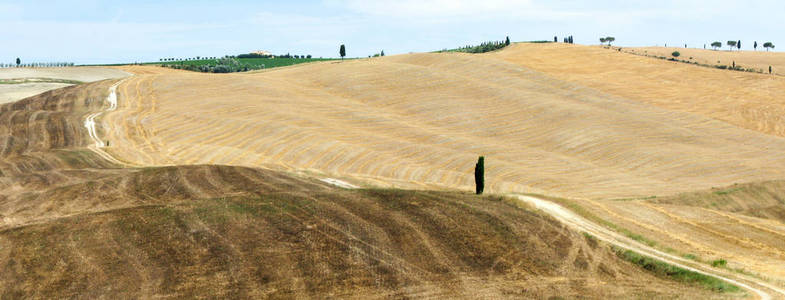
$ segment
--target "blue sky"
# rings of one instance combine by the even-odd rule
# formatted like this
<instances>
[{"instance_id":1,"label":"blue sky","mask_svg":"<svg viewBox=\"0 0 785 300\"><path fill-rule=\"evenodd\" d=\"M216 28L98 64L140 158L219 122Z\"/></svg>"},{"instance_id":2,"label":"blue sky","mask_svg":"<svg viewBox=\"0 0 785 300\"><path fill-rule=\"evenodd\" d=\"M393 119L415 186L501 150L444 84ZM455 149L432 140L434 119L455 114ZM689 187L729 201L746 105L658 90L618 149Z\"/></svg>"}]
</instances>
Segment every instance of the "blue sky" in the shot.
<instances>
[{"instance_id":1,"label":"blue sky","mask_svg":"<svg viewBox=\"0 0 785 300\"><path fill-rule=\"evenodd\" d=\"M429 51L500 39L508 35L514 41L551 39L571 34L579 44L597 44L599 36L614 35L617 44L624 46L674 45L687 43L691 47L700 47L712 41L742 40L744 48L751 49L753 40L783 42L783 21L785 17L785 1L690 1L621 1L601 0L593 1L487 0L477 1L455 0L402 0L398 1L350 0L278 1L14 1L0 0L0 62L12 62L17 56L26 61L67 61L79 63L113 63L157 60L162 57L220 56L266 50L276 53L309 54L319 57L335 57L341 43L346 44L349 57L373 55L383 49L388 54Z\"/></svg>"}]
</instances>

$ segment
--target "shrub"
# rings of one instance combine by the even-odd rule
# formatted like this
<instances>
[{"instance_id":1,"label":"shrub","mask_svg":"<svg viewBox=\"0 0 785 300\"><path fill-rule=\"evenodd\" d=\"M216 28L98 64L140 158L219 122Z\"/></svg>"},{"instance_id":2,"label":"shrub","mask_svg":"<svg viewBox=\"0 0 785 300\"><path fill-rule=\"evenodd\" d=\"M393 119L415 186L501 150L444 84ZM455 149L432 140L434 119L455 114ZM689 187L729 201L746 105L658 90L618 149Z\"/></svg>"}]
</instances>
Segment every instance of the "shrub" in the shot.
<instances>
[{"instance_id":1,"label":"shrub","mask_svg":"<svg viewBox=\"0 0 785 300\"><path fill-rule=\"evenodd\" d=\"M674 57L678 57L680 56L680 52L676 51L675 51L670 54Z\"/></svg>"},{"instance_id":2,"label":"shrub","mask_svg":"<svg viewBox=\"0 0 785 300\"><path fill-rule=\"evenodd\" d=\"M725 267L727 265L727 261L723 259L719 259L711 262L712 266L715 267Z\"/></svg>"}]
</instances>

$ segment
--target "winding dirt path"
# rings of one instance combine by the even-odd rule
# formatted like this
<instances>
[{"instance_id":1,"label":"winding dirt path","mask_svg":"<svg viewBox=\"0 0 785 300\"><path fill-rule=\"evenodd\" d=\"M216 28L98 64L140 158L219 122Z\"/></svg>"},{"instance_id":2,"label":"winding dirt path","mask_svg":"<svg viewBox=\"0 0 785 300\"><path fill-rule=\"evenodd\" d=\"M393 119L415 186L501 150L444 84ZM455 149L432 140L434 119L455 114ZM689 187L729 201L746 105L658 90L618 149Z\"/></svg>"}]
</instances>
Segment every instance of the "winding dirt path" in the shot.
<instances>
[{"instance_id":1,"label":"winding dirt path","mask_svg":"<svg viewBox=\"0 0 785 300\"><path fill-rule=\"evenodd\" d=\"M621 235L595 223L589 221L567 209L555 203L534 197L521 195L515 195L516 198L535 207L547 213L566 225L576 230L587 232L599 239L619 247L637 252L642 254L691 271L717 278L745 289L753 293L760 299L785 299L785 290L757 279L726 271L702 266L683 258L666 253L660 251Z\"/></svg>"},{"instance_id":2,"label":"winding dirt path","mask_svg":"<svg viewBox=\"0 0 785 300\"><path fill-rule=\"evenodd\" d=\"M128 164L120 161L115 158L102 149L102 148L106 146L106 142L102 141L100 137L98 137L95 125L96 123L95 119L105 112L113 111L117 109L117 95L116 88L127 79L124 79L117 82L110 87L109 92L110 92L105 101L109 102L110 107L103 111L96 112L88 115L85 120L84 124L90 136L95 143L87 146L87 148L106 160L121 166L128 166Z\"/></svg>"}]
</instances>

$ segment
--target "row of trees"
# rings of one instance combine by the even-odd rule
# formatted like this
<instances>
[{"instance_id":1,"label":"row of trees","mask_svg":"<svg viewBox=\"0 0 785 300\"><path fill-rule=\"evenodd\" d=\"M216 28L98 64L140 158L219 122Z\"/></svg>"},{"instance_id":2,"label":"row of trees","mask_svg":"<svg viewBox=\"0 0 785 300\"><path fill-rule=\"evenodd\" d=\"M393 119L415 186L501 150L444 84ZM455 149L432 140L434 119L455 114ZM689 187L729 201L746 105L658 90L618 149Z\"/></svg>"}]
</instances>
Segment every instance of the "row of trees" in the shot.
<instances>
[{"instance_id":1,"label":"row of trees","mask_svg":"<svg viewBox=\"0 0 785 300\"><path fill-rule=\"evenodd\" d=\"M566 43L572 44L574 43L573 36L569 35L571 36L565 37L564 36L563 42ZM558 40L557 39L557 37L554 37L554 41Z\"/></svg>"},{"instance_id":2,"label":"row of trees","mask_svg":"<svg viewBox=\"0 0 785 300\"><path fill-rule=\"evenodd\" d=\"M209 60L231 59L242 58L271 58L276 57L281 58L312 59L312 55L290 55L288 52L287 54L274 56L275 55L264 55L256 53L246 53L248 54L230 55L226 55L222 58L214 57L204 57L198 56L190 58L162 58L158 60L161 62L167 62L186 61Z\"/></svg>"},{"instance_id":3,"label":"row of trees","mask_svg":"<svg viewBox=\"0 0 785 300\"><path fill-rule=\"evenodd\" d=\"M173 61L189 61L200 60L217 59L217 57L207 57L195 56L197 57L188 58L182 59L184 58L163 58L159 59L160 62Z\"/></svg>"},{"instance_id":4,"label":"row of trees","mask_svg":"<svg viewBox=\"0 0 785 300\"><path fill-rule=\"evenodd\" d=\"M492 51L500 49L510 45L510 40L508 36L504 41L490 41L481 43L480 45L474 46L469 45L455 49L456 52L475 53L483 53Z\"/></svg>"},{"instance_id":5,"label":"row of trees","mask_svg":"<svg viewBox=\"0 0 785 300\"><path fill-rule=\"evenodd\" d=\"M26 67L30 68L43 67L68 67L76 65L71 62L38 62L32 63L22 64L20 59L17 58L16 64L8 63L0 63L0 68Z\"/></svg>"},{"instance_id":6,"label":"row of trees","mask_svg":"<svg viewBox=\"0 0 785 300\"><path fill-rule=\"evenodd\" d=\"M740 40L734 41L730 40L732 41L727 41L726 44L729 48L729 50L733 51L733 48L741 49L741 42ZM775 45L771 42L765 42L762 46L768 51L775 48ZM716 41L711 43L711 46L716 50L721 47L722 47L722 43L718 41ZM757 50L758 44L756 40L753 45L755 50Z\"/></svg>"}]
</instances>

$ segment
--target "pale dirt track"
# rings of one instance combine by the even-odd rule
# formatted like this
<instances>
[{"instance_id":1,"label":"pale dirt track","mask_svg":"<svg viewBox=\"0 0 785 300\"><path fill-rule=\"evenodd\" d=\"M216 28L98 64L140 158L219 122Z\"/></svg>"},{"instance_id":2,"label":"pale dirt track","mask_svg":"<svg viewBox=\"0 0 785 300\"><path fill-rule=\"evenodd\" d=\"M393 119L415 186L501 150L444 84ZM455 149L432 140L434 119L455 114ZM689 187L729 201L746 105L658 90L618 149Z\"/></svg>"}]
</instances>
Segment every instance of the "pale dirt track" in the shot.
<instances>
[{"instance_id":1,"label":"pale dirt track","mask_svg":"<svg viewBox=\"0 0 785 300\"><path fill-rule=\"evenodd\" d=\"M530 196L517 196L517 198L547 213L573 229L586 232L608 243L652 257L673 265L706 275L712 276L745 289L756 295L760 299L780 299L785 298L785 289L768 283L762 280L713 268L703 265L699 265L684 258L663 252L623 236L604 227L589 221L581 217L559 205L549 201Z\"/></svg>"},{"instance_id":2,"label":"pale dirt track","mask_svg":"<svg viewBox=\"0 0 785 300\"><path fill-rule=\"evenodd\" d=\"M110 112L116 110L117 106L117 97L116 88L124 81L122 80L114 84L109 89L109 94L106 99L110 106L104 111L99 111L88 115L85 119L84 125L87 130L90 137L94 142L92 145L88 145L87 148L108 161L115 164L128 166L128 164L122 162L105 152L102 148L107 146L107 142L102 140L98 135L96 127L96 119L105 112Z\"/></svg>"}]
</instances>

